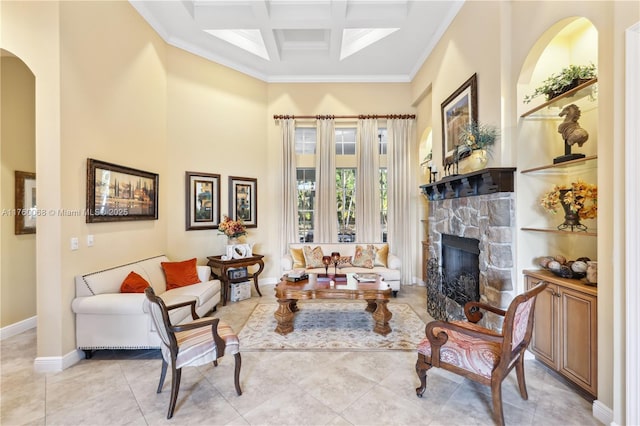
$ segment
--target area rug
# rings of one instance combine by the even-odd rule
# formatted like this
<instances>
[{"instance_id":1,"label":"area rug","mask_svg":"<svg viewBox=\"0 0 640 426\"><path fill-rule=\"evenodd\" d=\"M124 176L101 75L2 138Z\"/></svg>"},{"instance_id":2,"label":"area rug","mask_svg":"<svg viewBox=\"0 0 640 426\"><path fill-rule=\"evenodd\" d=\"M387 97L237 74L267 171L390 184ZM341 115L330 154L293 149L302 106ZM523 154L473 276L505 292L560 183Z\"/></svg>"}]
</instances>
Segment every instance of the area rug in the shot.
<instances>
[{"instance_id":1,"label":"area rug","mask_svg":"<svg viewBox=\"0 0 640 426\"><path fill-rule=\"evenodd\" d=\"M274 331L277 323L274 316L277 307L277 303L258 304L239 334L241 351L287 350L314 351L405 350L416 350L418 344L424 336L425 324L408 304L391 303L387 305L392 317L389 323L392 330L386 337L373 332L374 321L371 314L365 311L366 302L298 302L299 311L294 314L294 331L283 336Z\"/></svg>"}]
</instances>

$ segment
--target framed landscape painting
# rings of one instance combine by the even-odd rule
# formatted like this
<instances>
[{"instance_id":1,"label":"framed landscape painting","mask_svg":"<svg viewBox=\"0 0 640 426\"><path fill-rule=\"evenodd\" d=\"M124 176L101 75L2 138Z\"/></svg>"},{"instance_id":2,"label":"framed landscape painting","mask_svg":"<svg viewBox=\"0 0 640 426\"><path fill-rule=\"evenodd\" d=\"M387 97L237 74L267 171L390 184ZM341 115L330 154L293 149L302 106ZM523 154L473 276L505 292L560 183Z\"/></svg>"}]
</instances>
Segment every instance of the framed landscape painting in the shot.
<instances>
[{"instance_id":1,"label":"framed landscape painting","mask_svg":"<svg viewBox=\"0 0 640 426\"><path fill-rule=\"evenodd\" d=\"M186 230L217 229L220 222L220 174L215 174L192 172L186 172Z\"/></svg>"},{"instance_id":2,"label":"framed landscape painting","mask_svg":"<svg viewBox=\"0 0 640 426\"><path fill-rule=\"evenodd\" d=\"M158 220L158 174L152 173L88 158L87 168L86 223L99 222L151 220Z\"/></svg>"},{"instance_id":3,"label":"framed landscape painting","mask_svg":"<svg viewBox=\"0 0 640 426\"><path fill-rule=\"evenodd\" d=\"M443 165L447 164L446 159L454 155L459 138L460 131L464 126L472 121L476 123L478 119L477 100L477 76L474 74L464 83L441 104L442 116Z\"/></svg>"},{"instance_id":4,"label":"framed landscape painting","mask_svg":"<svg viewBox=\"0 0 640 426\"><path fill-rule=\"evenodd\" d=\"M251 178L229 176L229 217L234 220L242 220L247 228L253 228L257 227L257 179Z\"/></svg>"}]
</instances>

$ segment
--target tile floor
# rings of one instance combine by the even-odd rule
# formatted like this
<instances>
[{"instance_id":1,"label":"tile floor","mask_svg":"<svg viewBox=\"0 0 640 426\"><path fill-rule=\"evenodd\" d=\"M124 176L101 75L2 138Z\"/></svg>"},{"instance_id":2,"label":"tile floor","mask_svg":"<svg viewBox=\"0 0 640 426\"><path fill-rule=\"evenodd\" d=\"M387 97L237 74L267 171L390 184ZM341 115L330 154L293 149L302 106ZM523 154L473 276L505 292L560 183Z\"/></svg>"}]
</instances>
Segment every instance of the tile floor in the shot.
<instances>
[{"instance_id":1,"label":"tile floor","mask_svg":"<svg viewBox=\"0 0 640 426\"><path fill-rule=\"evenodd\" d=\"M243 352L241 380L244 395L236 396L233 384L233 357L221 359L218 367L184 368L175 415L171 421L166 419L170 388L170 373L161 394L155 393L161 365L159 351L97 351L91 360L84 360L61 372L44 374L33 373L33 361L36 355L35 329L1 341L0 422L3 426L16 425L336 425L492 425L490 389L437 369L431 369L424 398L416 397L414 388L419 384L414 368L416 352L389 351L383 352ZM524 401L519 397L514 370L503 384L504 415L507 425L596 425L600 423L591 416L591 403L574 392L556 376L532 359L525 362L529 401ZM274 301L272 286L264 286L262 298L255 297L219 308L214 315L222 318L239 331L257 303ZM425 288L405 286L394 302L409 303L425 321L431 320L426 312Z\"/></svg>"}]
</instances>

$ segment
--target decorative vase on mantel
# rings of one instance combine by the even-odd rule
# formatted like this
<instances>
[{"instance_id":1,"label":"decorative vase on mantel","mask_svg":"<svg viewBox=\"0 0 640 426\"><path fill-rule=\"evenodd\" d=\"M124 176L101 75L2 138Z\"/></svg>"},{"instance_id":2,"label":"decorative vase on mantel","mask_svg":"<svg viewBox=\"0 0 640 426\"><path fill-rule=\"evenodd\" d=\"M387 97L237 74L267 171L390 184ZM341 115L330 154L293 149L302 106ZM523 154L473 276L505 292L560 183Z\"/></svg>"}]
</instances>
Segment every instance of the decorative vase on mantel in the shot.
<instances>
[{"instance_id":1,"label":"decorative vase on mantel","mask_svg":"<svg viewBox=\"0 0 640 426\"><path fill-rule=\"evenodd\" d=\"M575 231L573 230L586 231L588 227L580 223L580 218L577 212L572 211L570 205L564 201L567 192L572 191L569 189L560 189L560 201L564 211L564 222L557 227L558 230L566 230Z\"/></svg>"},{"instance_id":2,"label":"decorative vase on mantel","mask_svg":"<svg viewBox=\"0 0 640 426\"><path fill-rule=\"evenodd\" d=\"M463 174L474 172L486 168L488 161L488 152L484 149L478 149L472 151L468 156L460 161L459 166L459 172Z\"/></svg>"}]
</instances>

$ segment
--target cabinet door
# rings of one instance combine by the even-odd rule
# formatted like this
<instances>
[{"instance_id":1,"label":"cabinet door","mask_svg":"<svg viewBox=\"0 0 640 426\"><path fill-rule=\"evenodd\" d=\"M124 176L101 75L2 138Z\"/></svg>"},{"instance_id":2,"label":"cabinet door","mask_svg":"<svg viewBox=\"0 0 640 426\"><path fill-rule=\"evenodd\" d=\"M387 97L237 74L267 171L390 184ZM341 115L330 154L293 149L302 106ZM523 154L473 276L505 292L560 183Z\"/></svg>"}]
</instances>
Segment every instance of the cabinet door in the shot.
<instances>
[{"instance_id":1,"label":"cabinet door","mask_svg":"<svg viewBox=\"0 0 640 426\"><path fill-rule=\"evenodd\" d=\"M562 338L559 371L595 396L597 392L596 382L597 344L596 316L597 309L595 297L568 289L562 288L560 301L561 305L561 332Z\"/></svg>"},{"instance_id":2,"label":"cabinet door","mask_svg":"<svg viewBox=\"0 0 640 426\"><path fill-rule=\"evenodd\" d=\"M533 336L529 348L536 356L538 360L555 369L559 368L557 359L559 339L558 332L558 298L556 297L558 290L557 285L549 284L545 290L537 296L535 308ZM535 286L541 281L527 276L527 288L529 289Z\"/></svg>"}]
</instances>

